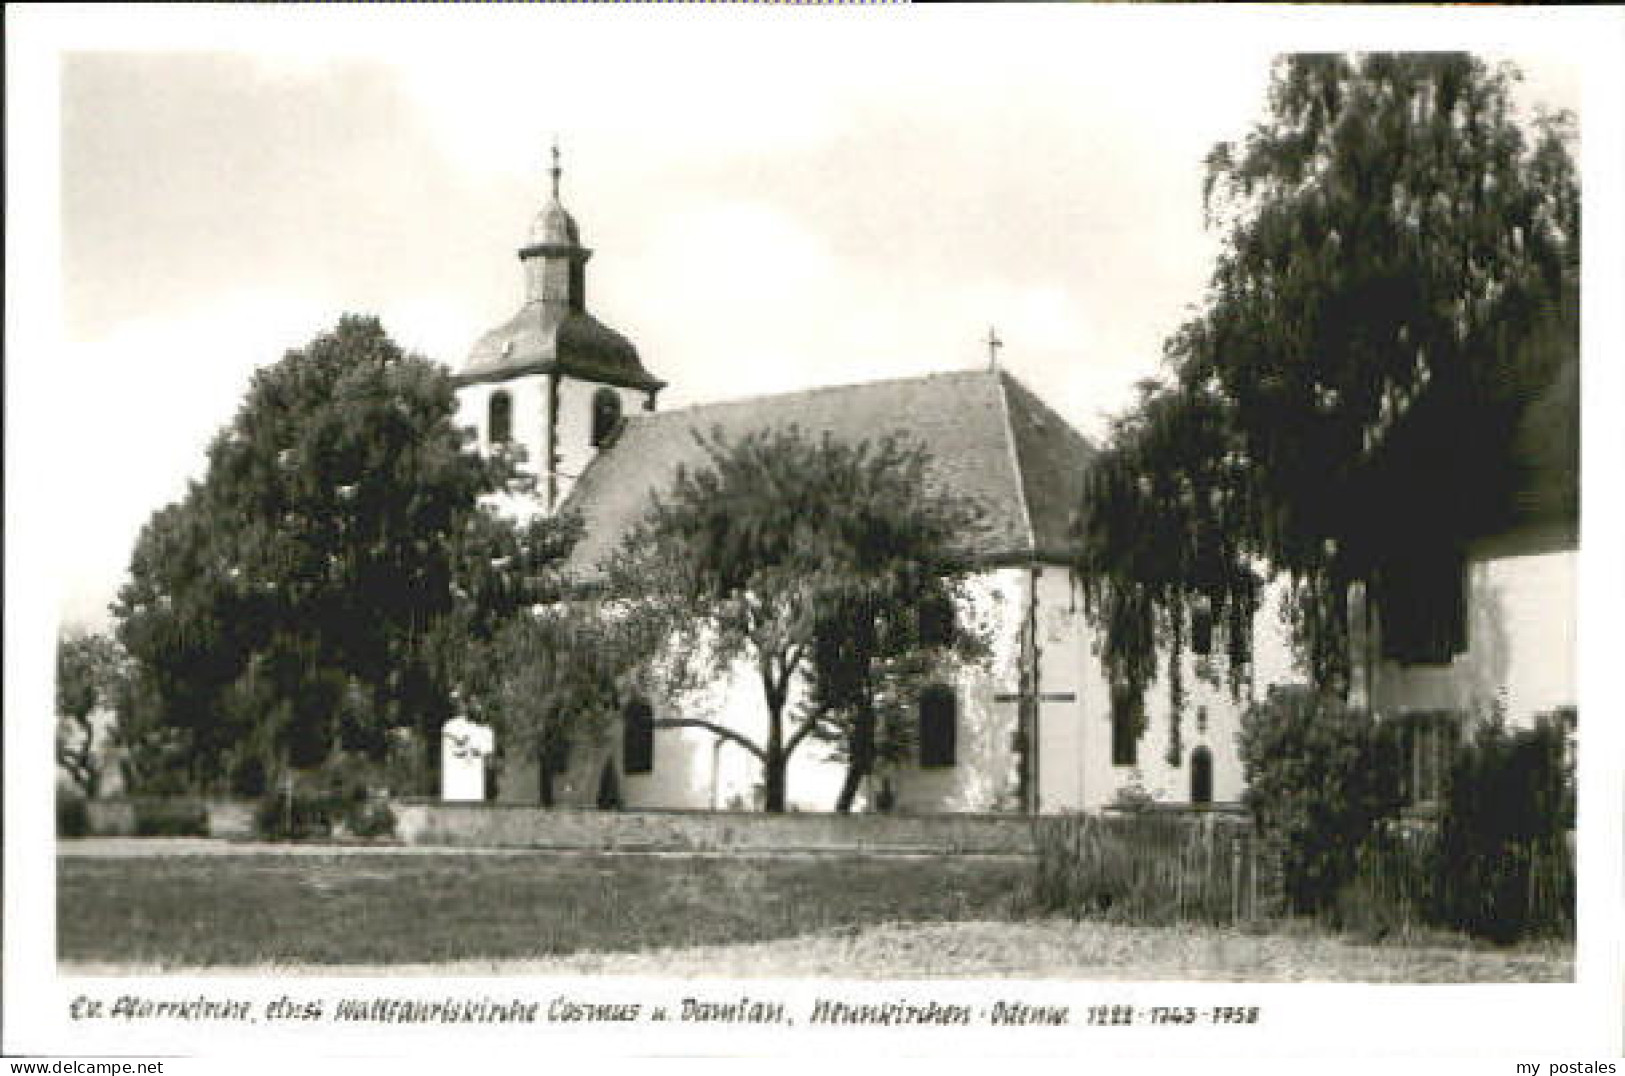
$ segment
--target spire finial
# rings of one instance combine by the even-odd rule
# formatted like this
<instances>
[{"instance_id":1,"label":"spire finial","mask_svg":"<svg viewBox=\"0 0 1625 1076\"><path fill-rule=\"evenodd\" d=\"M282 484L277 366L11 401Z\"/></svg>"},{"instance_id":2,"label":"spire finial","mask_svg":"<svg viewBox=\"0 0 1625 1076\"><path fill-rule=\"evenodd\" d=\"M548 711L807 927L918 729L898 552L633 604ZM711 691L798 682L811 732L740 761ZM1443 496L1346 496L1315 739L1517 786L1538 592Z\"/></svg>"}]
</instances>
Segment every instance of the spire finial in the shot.
<instances>
[{"instance_id":1,"label":"spire finial","mask_svg":"<svg viewBox=\"0 0 1625 1076\"><path fill-rule=\"evenodd\" d=\"M998 349L1004 346L1004 342L998 337L994 327L990 325L986 342L989 353L989 370L998 370Z\"/></svg>"},{"instance_id":2,"label":"spire finial","mask_svg":"<svg viewBox=\"0 0 1625 1076\"><path fill-rule=\"evenodd\" d=\"M553 137L551 152L552 160L551 175L553 200L558 202L560 194L560 187L561 169L560 160L561 156L558 137L555 133Z\"/></svg>"}]
</instances>

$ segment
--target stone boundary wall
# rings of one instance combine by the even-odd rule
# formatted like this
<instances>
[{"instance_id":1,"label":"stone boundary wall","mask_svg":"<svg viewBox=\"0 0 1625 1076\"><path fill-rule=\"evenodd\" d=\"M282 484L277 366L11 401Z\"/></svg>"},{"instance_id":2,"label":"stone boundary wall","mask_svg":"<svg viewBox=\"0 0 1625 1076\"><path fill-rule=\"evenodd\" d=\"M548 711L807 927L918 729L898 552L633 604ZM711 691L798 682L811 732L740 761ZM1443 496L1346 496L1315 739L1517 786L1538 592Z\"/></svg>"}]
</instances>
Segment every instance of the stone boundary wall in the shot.
<instances>
[{"instance_id":1,"label":"stone boundary wall","mask_svg":"<svg viewBox=\"0 0 1625 1076\"><path fill-rule=\"evenodd\" d=\"M89 837L145 836L156 827L176 836L180 830L195 831L195 835L236 839L252 838L255 834L254 820L255 804L252 800L206 800L194 797L112 797L85 801L84 805Z\"/></svg>"},{"instance_id":2,"label":"stone boundary wall","mask_svg":"<svg viewBox=\"0 0 1625 1076\"><path fill-rule=\"evenodd\" d=\"M715 813L711 812L608 812L494 804L462 804L417 800L394 801L397 839L408 845L553 849L589 851L902 853L1031 855L1034 850L1031 819L1019 816L960 815L934 816Z\"/></svg>"}]
</instances>

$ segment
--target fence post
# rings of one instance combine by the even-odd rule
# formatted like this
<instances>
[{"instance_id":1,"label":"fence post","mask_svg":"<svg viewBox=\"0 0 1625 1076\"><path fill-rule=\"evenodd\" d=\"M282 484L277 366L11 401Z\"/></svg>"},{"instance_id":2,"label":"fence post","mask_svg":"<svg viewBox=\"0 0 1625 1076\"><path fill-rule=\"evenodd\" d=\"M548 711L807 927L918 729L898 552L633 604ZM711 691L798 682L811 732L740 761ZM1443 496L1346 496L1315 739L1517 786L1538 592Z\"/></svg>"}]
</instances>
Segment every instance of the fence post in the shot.
<instances>
[{"instance_id":1,"label":"fence post","mask_svg":"<svg viewBox=\"0 0 1625 1076\"><path fill-rule=\"evenodd\" d=\"M1248 891L1249 895L1247 917L1248 922L1258 919L1258 850L1255 838L1250 837L1246 840L1249 854L1248 861Z\"/></svg>"},{"instance_id":2,"label":"fence post","mask_svg":"<svg viewBox=\"0 0 1625 1076\"><path fill-rule=\"evenodd\" d=\"M1239 837L1231 837L1231 908L1233 925L1240 920L1240 903L1241 891L1240 876L1241 856L1240 841Z\"/></svg>"}]
</instances>

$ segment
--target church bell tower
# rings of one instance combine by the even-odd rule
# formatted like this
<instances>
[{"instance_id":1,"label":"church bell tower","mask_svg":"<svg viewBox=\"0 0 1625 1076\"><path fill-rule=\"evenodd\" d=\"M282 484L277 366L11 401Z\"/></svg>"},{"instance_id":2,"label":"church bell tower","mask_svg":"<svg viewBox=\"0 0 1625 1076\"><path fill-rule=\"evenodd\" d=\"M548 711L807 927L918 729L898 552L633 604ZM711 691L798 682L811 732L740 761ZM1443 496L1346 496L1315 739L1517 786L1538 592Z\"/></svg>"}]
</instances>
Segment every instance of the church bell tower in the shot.
<instances>
[{"instance_id":1,"label":"church bell tower","mask_svg":"<svg viewBox=\"0 0 1625 1076\"><path fill-rule=\"evenodd\" d=\"M526 243L517 250L524 277L524 299L519 311L480 338L455 377L460 422L478 432L480 449L491 452L508 445L522 449L527 470L537 478L542 510L554 512L597 450L615 436L625 412L654 409L664 382L648 373L633 343L589 314L586 301L586 265L593 252L582 244L575 219L562 205L560 152L555 142L552 152L550 196L532 223Z\"/></svg>"}]
</instances>

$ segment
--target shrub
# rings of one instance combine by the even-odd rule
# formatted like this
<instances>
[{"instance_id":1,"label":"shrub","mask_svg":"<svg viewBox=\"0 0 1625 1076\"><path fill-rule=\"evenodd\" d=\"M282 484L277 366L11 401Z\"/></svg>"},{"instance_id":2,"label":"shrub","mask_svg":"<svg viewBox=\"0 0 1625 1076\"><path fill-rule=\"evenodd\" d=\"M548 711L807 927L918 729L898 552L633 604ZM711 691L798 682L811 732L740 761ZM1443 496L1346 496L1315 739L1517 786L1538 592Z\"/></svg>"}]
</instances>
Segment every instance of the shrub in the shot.
<instances>
[{"instance_id":1,"label":"shrub","mask_svg":"<svg viewBox=\"0 0 1625 1076\"><path fill-rule=\"evenodd\" d=\"M1133 781L1117 788L1110 806L1113 810L1128 814L1138 814L1147 812L1155 808L1157 801L1155 795L1145 789L1137 774Z\"/></svg>"},{"instance_id":2,"label":"shrub","mask_svg":"<svg viewBox=\"0 0 1625 1076\"><path fill-rule=\"evenodd\" d=\"M135 835L145 837L208 836L207 808L201 800L189 798L148 798L135 800Z\"/></svg>"},{"instance_id":3,"label":"shrub","mask_svg":"<svg viewBox=\"0 0 1625 1076\"><path fill-rule=\"evenodd\" d=\"M1573 711L1543 716L1530 728L1510 730L1499 720L1488 721L1457 751L1440 823L1439 855L1442 884L1438 912L1451 925L1491 940L1507 942L1526 935L1562 933L1572 928L1575 890L1574 863L1567 836L1574 820L1574 790L1566 743Z\"/></svg>"},{"instance_id":4,"label":"shrub","mask_svg":"<svg viewBox=\"0 0 1625 1076\"><path fill-rule=\"evenodd\" d=\"M352 836L364 838L394 837L395 833L395 817L387 800L367 797L351 805L344 819L344 826Z\"/></svg>"},{"instance_id":5,"label":"shrub","mask_svg":"<svg viewBox=\"0 0 1625 1076\"><path fill-rule=\"evenodd\" d=\"M362 786L343 788L329 786L325 788L296 788L290 796L280 791L261 798L255 812L255 830L262 838L272 840L318 840L330 838L340 834L365 838L390 837L395 833L395 818L387 800L372 797Z\"/></svg>"},{"instance_id":6,"label":"shrub","mask_svg":"<svg viewBox=\"0 0 1625 1076\"><path fill-rule=\"evenodd\" d=\"M342 817L341 803L329 792L296 789L290 794L276 792L261 798L255 813L255 828L260 837L270 840L295 840L330 837L337 818Z\"/></svg>"},{"instance_id":7,"label":"shrub","mask_svg":"<svg viewBox=\"0 0 1625 1076\"><path fill-rule=\"evenodd\" d=\"M56 795L56 835L60 838L75 838L89 835L90 829L88 809L84 797L75 794L59 791Z\"/></svg>"},{"instance_id":8,"label":"shrub","mask_svg":"<svg viewBox=\"0 0 1625 1076\"><path fill-rule=\"evenodd\" d=\"M1367 941L1377 941L1392 935L1406 935L1433 916L1439 879L1437 834L1432 825L1392 822L1379 826L1356 850L1354 875L1339 891L1332 919L1336 925Z\"/></svg>"},{"instance_id":9,"label":"shrub","mask_svg":"<svg viewBox=\"0 0 1625 1076\"><path fill-rule=\"evenodd\" d=\"M1250 707L1244 716L1238 743L1248 787L1246 800L1261 832L1275 840L1280 848L1282 884L1289 911L1335 914L1339 891L1355 876L1357 850L1383 819L1395 816L1400 805L1397 736L1366 713L1304 688L1272 688L1265 700Z\"/></svg>"}]
</instances>

